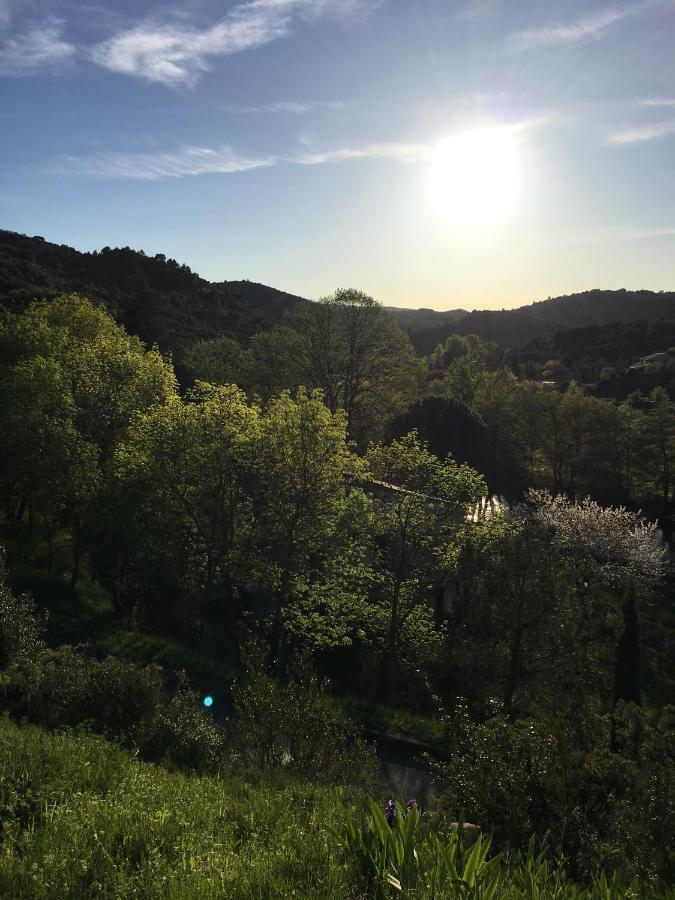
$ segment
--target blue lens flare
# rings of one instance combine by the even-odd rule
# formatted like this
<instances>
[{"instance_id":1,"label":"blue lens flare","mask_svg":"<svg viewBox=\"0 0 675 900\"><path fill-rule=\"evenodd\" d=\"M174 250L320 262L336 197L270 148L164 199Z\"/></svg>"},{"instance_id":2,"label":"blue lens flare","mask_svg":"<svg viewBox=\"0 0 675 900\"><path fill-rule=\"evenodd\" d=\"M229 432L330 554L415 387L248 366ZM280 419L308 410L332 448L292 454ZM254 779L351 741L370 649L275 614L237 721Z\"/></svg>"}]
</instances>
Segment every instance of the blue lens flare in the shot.
<instances>
[{"instance_id":1,"label":"blue lens flare","mask_svg":"<svg viewBox=\"0 0 675 900\"><path fill-rule=\"evenodd\" d=\"M206 708L210 708L213 704L214 701L212 696L208 695L206 696L205 696L203 700L203 704Z\"/></svg>"}]
</instances>

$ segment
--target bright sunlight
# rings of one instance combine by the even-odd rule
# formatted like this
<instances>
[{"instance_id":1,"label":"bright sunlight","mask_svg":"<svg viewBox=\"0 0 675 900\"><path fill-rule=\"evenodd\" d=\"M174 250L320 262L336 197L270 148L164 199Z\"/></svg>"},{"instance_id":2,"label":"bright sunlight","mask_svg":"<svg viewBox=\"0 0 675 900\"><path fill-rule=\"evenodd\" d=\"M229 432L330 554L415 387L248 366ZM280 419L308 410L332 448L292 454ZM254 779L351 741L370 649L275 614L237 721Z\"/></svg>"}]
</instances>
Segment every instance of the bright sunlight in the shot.
<instances>
[{"instance_id":1,"label":"bright sunlight","mask_svg":"<svg viewBox=\"0 0 675 900\"><path fill-rule=\"evenodd\" d=\"M494 127L465 132L444 140L438 144L433 154L430 183L431 200L438 214L452 225L479 227L492 224L501 219L513 208L517 196L519 179L516 140L512 129Z\"/></svg>"}]
</instances>

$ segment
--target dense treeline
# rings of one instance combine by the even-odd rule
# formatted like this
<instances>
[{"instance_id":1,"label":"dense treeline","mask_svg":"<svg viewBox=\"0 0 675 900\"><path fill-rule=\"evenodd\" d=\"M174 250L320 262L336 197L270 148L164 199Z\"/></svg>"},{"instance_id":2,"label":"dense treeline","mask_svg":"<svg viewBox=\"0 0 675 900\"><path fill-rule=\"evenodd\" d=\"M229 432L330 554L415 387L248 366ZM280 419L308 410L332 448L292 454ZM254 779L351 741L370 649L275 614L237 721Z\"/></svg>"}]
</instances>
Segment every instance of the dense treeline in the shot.
<instances>
[{"instance_id":1,"label":"dense treeline","mask_svg":"<svg viewBox=\"0 0 675 900\"><path fill-rule=\"evenodd\" d=\"M653 515L670 516L673 510L673 463L675 459L675 406L664 389L656 386L646 397L636 390L623 402L593 396L573 381L561 389L552 382L537 382L519 377L506 367L499 349L473 336L451 336L430 357L425 398L392 425L397 433L414 426L442 454L450 452L479 466L487 473L493 490L517 498L525 487L543 487L573 497L591 496L601 502L650 510ZM458 415L477 438L467 442L454 424Z\"/></svg>"},{"instance_id":2,"label":"dense treeline","mask_svg":"<svg viewBox=\"0 0 675 900\"><path fill-rule=\"evenodd\" d=\"M133 334L150 344L157 343L164 352L173 352L179 363L181 354L191 343L223 334L246 338L277 321L285 309L294 307L300 298L247 282L212 284L191 271L189 267L161 254L150 256L127 247L117 248L104 247L100 252L81 253L68 246L50 243L39 237L30 237L0 230L0 308L11 311L22 311L35 297L52 299L61 294L75 291L104 304L107 310Z\"/></svg>"},{"instance_id":3,"label":"dense treeline","mask_svg":"<svg viewBox=\"0 0 675 900\"><path fill-rule=\"evenodd\" d=\"M504 348L518 348L531 340L551 338L558 332L590 326L600 326L618 322L629 323L638 320L662 318L672 318L675 313L675 292L662 292L594 289L576 294L552 298L508 310L475 310L463 315L460 309L451 321L446 313L431 313L427 310L403 311L401 320L410 331L416 349L423 354L431 353L439 342L443 342L452 334L465 335L476 334L484 341L494 341ZM430 325L430 318L436 321Z\"/></svg>"},{"instance_id":4,"label":"dense treeline","mask_svg":"<svg viewBox=\"0 0 675 900\"><path fill-rule=\"evenodd\" d=\"M654 684L644 685L639 622L651 604L664 609L666 561L651 525L632 512L583 498L589 493L608 504L649 502L666 514L673 505L674 410L664 391L618 404L586 395L579 387L549 391L504 369L500 350L474 336L451 338L422 366L385 310L358 291L340 291L319 303L297 309L281 327L254 336L246 347L225 336L196 343L187 355L195 384L180 393L170 360L126 333L102 308L75 294L33 303L0 321L0 492L10 567L29 568L39 546L47 547L47 577L55 578L53 544L65 534L72 554L68 577L74 609L83 568L106 590L118 618L142 629L181 635L207 652L243 664L244 637L262 641L240 718L249 728L234 747L261 747L260 769L279 723L298 736L305 708L326 735L325 703L309 674L295 674L298 658L330 676L340 691L396 704L439 719L452 762L438 771L449 811L472 810L502 845L522 846L533 830L548 834L579 876L636 854L631 866L655 880L674 878L672 849L653 850L660 832L675 830L672 724L667 711L650 709ZM29 650L36 633L21 603L6 589L0 612L0 665L9 670L3 689L13 711L50 726L99 717L77 686L129 682L129 672L84 667L63 651ZM136 743L158 734L179 742L181 716L189 731L192 713L162 706L151 683L149 713L137 716ZM299 743L289 758L306 759L308 776L326 766ZM496 511L488 500L494 490L508 492L514 503ZM61 686L55 673L61 665L72 674ZM279 768L288 753L281 745L274 757ZM659 667L660 691L671 676Z\"/></svg>"}]
</instances>

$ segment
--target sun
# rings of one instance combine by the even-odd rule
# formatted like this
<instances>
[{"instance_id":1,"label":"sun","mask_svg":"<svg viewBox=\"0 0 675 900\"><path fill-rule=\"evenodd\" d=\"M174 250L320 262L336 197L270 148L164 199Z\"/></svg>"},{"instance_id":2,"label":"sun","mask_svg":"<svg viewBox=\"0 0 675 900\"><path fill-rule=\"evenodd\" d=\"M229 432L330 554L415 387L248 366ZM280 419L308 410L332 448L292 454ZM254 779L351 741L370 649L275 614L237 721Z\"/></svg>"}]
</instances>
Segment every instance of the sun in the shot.
<instances>
[{"instance_id":1,"label":"sun","mask_svg":"<svg viewBox=\"0 0 675 900\"><path fill-rule=\"evenodd\" d=\"M493 127L464 132L440 142L433 151L430 178L431 201L438 215L454 226L480 227L493 224L503 219L514 207L518 192L519 181L517 145L513 128Z\"/></svg>"}]
</instances>

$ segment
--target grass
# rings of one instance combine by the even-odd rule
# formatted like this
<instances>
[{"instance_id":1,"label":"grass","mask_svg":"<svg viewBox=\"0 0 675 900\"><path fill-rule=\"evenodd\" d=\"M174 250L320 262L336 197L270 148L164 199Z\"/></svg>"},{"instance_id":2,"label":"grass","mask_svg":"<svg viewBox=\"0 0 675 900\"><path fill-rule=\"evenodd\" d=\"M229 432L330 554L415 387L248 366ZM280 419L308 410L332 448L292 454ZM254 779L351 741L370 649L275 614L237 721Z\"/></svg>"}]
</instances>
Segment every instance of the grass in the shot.
<instances>
[{"instance_id":1,"label":"grass","mask_svg":"<svg viewBox=\"0 0 675 900\"><path fill-rule=\"evenodd\" d=\"M531 847L528 855L490 855L489 840L478 839L471 850L445 822L420 817L415 810L389 827L376 803L365 812L365 799L338 789L320 788L304 783L246 783L235 778L188 776L136 760L133 754L87 733L48 733L32 726L19 726L3 716L0 720L0 896L19 900L58 900L70 898L217 900L363 900L398 897L404 900L636 900L675 900L675 891L657 892L628 881L619 873L610 878L600 875L588 889L570 883L560 862L550 862Z\"/></svg>"},{"instance_id":2,"label":"grass","mask_svg":"<svg viewBox=\"0 0 675 900\"><path fill-rule=\"evenodd\" d=\"M95 736L83 734L48 734L30 726L18 726L6 719L0 720L0 819L3 829L0 844L0 896L15 898L160 898L298 898L336 900L355 896L352 875L328 831L339 827L344 815L342 797L336 789L321 789L306 785L253 785L231 780L183 775L137 761L131 754Z\"/></svg>"}]
</instances>

